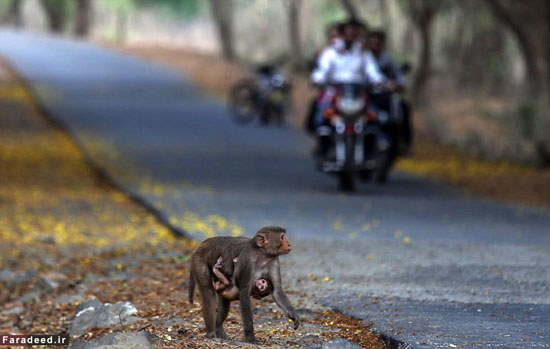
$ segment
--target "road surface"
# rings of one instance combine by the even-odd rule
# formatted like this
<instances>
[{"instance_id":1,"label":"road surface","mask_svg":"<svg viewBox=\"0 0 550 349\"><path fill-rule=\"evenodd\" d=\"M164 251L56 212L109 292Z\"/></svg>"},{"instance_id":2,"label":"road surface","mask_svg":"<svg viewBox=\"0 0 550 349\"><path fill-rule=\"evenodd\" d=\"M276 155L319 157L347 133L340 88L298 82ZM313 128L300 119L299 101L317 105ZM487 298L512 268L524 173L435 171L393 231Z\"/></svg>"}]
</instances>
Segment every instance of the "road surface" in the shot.
<instances>
[{"instance_id":1,"label":"road surface","mask_svg":"<svg viewBox=\"0 0 550 349\"><path fill-rule=\"evenodd\" d=\"M309 154L312 144L303 134L294 129L235 125L230 120L223 105L199 92L187 78L176 71L86 43L35 35L2 31L0 35L0 52L28 82L42 103L52 114L68 123L93 158L121 183L163 212L173 224L187 229L197 240L215 234L251 235L263 225L280 225L286 227L295 251L283 258L285 283L289 289L311 292L319 303L364 320L376 330L412 345L434 347L467 346L550 347L550 212L465 196L461 191L440 183L405 173L394 173L387 186L363 185L355 195L338 193L335 179L315 172ZM301 303L297 293L291 300Z\"/></svg>"}]
</instances>

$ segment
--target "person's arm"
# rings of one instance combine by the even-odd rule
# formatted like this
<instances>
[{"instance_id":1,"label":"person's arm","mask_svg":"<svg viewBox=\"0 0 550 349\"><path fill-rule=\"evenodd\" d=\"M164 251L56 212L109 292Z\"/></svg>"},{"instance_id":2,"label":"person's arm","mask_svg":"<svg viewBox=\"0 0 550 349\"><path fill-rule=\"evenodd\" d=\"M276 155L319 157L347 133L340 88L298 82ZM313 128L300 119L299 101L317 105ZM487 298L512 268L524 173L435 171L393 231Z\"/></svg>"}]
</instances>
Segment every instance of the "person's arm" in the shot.
<instances>
[{"instance_id":1,"label":"person's arm","mask_svg":"<svg viewBox=\"0 0 550 349\"><path fill-rule=\"evenodd\" d=\"M384 53L385 57L387 63L386 63L393 75L395 84L400 88L404 88L406 83L405 76L401 70L396 64L392 56L386 53L385 54Z\"/></svg>"},{"instance_id":2,"label":"person's arm","mask_svg":"<svg viewBox=\"0 0 550 349\"><path fill-rule=\"evenodd\" d=\"M335 52L332 48L325 48L321 53L318 59L316 69L312 72L311 77L311 82L315 84L323 84L327 82L328 77L331 67Z\"/></svg>"},{"instance_id":3,"label":"person's arm","mask_svg":"<svg viewBox=\"0 0 550 349\"><path fill-rule=\"evenodd\" d=\"M366 77L369 84L383 84L386 80L386 79L380 70L378 64L375 59L371 52L364 53L364 73Z\"/></svg>"}]
</instances>

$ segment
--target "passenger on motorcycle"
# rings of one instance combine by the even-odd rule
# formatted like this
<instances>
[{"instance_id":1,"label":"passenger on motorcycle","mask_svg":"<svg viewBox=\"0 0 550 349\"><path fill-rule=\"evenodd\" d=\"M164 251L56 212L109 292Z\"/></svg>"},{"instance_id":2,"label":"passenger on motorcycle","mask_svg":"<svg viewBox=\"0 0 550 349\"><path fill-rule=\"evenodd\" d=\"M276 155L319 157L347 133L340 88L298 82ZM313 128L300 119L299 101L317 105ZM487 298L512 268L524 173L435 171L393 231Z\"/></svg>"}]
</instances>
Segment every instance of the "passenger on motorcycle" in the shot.
<instances>
[{"instance_id":1,"label":"passenger on motorcycle","mask_svg":"<svg viewBox=\"0 0 550 349\"><path fill-rule=\"evenodd\" d=\"M385 77L380 71L373 55L368 51L363 51L361 44L358 40L359 31L361 26L356 22L349 21L341 25L339 29L340 34L343 44L341 48L330 46L326 47L321 53L318 59L316 68L311 75L311 80L313 84L322 88L318 98L311 122L319 141L317 155L322 158L326 156L329 135L331 131L330 127L326 125L323 116L324 111L329 105L336 91L330 85L347 83L358 84L375 84L377 85L385 83Z\"/></svg>"},{"instance_id":2,"label":"passenger on motorcycle","mask_svg":"<svg viewBox=\"0 0 550 349\"><path fill-rule=\"evenodd\" d=\"M380 108L384 110L390 110L391 106L390 95L394 92L400 93L405 91L406 85L406 80L405 75L401 67L398 67L391 55L386 50L386 35L384 31L376 30L369 32L366 39L366 44L368 49L372 54L379 69L382 73L387 81L388 93L371 96L373 101ZM405 144L405 148L399 152L405 152L410 146L412 142L412 134L410 118L410 104L401 97L398 108L400 108L400 120L398 120L400 128L400 136Z\"/></svg>"}]
</instances>

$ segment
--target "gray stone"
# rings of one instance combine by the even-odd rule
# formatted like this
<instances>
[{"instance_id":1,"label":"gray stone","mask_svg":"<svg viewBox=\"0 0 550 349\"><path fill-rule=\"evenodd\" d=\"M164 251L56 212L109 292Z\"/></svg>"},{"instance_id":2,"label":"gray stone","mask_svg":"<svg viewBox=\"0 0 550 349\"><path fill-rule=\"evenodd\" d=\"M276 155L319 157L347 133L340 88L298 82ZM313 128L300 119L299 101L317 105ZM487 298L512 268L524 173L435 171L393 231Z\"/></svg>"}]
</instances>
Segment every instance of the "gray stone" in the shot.
<instances>
[{"instance_id":1,"label":"gray stone","mask_svg":"<svg viewBox=\"0 0 550 349\"><path fill-rule=\"evenodd\" d=\"M339 339L335 339L323 344L321 348L324 349L359 349L363 348L361 346L357 344L341 338L337 338Z\"/></svg>"},{"instance_id":2,"label":"gray stone","mask_svg":"<svg viewBox=\"0 0 550 349\"><path fill-rule=\"evenodd\" d=\"M104 304L96 300L90 300L79 305L76 310L76 314L71 323L69 334L71 337L83 335L90 327L108 327L121 324L121 322L125 325L138 321L140 318L132 315L137 313L136 307L130 302L118 302L114 304L106 303Z\"/></svg>"},{"instance_id":3,"label":"gray stone","mask_svg":"<svg viewBox=\"0 0 550 349\"><path fill-rule=\"evenodd\" d=\"M5 310L1 313L4 315L16 315L22 313L24 310L25 309L21 306L15 306L15 307Z\"/></svg>"},{"instance_id":4,"label":"gray stone","mask_svg":"<svg viewBox=\"0 0 550 349\"><path fill-rule=\"evenodd\" d=\"M117 332L89 342L81 340L74 341L69 347L71 349L124 349L128 348L141 349L145 349L152 348L152 342L151 337L147 332L141 331L142 332L123 333Z\"/></svg>"},{"instance_id":5,"label":"gray stone","mask_svg":"<svg viewBox=\"0 0 550 349\"><path fill-rule=\"evenodd\" d=\"M321 344L317 344L321 341L321 339L318 335L314 335L313 334L302 337L298 340L298 344L303 347L306 346L311 349L316 348L321 348Z\"/></svg>"},{"instance_id":6,"label":"gray stone","mask_svg":"<svg viewBox=\"0 0 550 349\"><path fill-rule=\"evenodd\" d=\"M56 281L47 276L41 276L36 286L40 291L52 291L58 288L60 284Z\"/></svg>"},{"instance_id":7,"label":"gray stone","mask_svg":"<svg viewBox=\"0 0 550 349\"><path fill-rule=\"evenodd\" d=\"M81 293L76 293L78 294L63 294L59 296L54 300L54 304L73 304L76 302L81 302L85 299L85 295Z\"/></svg>"},{"instance_id":8,"label":"gray stone","mask_svg":"<svg viewBox=\"0 0 550 349\"><path fill-rule=\"evenodd\" d=\"M165 321L163 325L166 328L171 327L176 325L180 325L188 327L190 326L190 323L187 321L181 318L175 317L176 318L172 318Z\"/></svg>"},{"instance_id":9,"label":"gray stone","mask_svg":"<svg viewBox=\"0 0 550 349\"><path fill-rule=\"evenodd\" d=\"M27 292L21 297L17 300L24 303L31 302L39 302L40 300L40 292L37 290L33 288L33 289Z\"/></svg>"},{"instance_id":10,"label":"gray stone","mask_svg":"<svg viewBox=\"0 0 550 349\"><path fill-rule=\"evenodd\" d=\"M7 269L0 270L0 282L5 284L9 287L13 287L22 284L26 283L34 279L38 273L34 270L30 270L24 273L20 272L15 272L11 270Z\"/></svg>"},{"instance_id":11,"label":"gray stone","mask_svg":"<svg viewBox=\"0 0 550 349\"><path fill-rule=\"evenodd\" d=\"M8 269L4 269L0 270L0 282L8 283L16 278L17 274L14 272Z\"/></svg>"}]
</instances>

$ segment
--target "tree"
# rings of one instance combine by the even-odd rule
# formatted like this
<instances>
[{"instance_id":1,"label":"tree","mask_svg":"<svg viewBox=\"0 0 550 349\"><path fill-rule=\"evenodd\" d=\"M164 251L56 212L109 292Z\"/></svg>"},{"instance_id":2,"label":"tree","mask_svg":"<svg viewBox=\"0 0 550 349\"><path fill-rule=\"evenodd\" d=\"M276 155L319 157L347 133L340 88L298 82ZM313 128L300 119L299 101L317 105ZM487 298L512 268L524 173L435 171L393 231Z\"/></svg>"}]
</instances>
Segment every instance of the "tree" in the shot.
<instances>
[{"instance_id":1,"label":"tree","mask_svg":"<svg viewBox=\"0 0 550 349\"><path fill-rule=\"evenodd\" d=\"M342 6L345 10L347 13L349 18L353 20L358 20L359 18L359 13L355 5L352 1L353 0L340 0Z\"/></svg>"},{"instance_id":2,"label":"tree","mask_svg":"<svg viewBox=\"0 0 550 349\"><path fill-rule=\"evenodd\" d=\"M413 83L413 98L418 101L424 101L426 98L426 91L429 79L431 75L432 49L432 29L435 16L439 8L441 2L438 0L411 0L408 4L408 14L419 31L421 39L421 48L418 61L418 68Z\"/></svg>"},{"instance_id":3,"label":"tree","mask_svg":"<svg viewBox=\"0 0 550 349\"><path fill-rule=\"evenodd\" d=\"M546 0L531 0L518 2L505 0L486 0L496 18L514 35L521 50L526 70L527 84L527 93L523 98L518 111L520 117L525 125L525 129L530 131L524 133L532 142L536 151L539 163L543 167L550 168L550 145L547 135L544 129L550 125L548 110L550 82L550 6ZM539 102L542 96L546 101ZM545 80L548 85L544 88Z\"/></svg>"},{"instance_id":4,"label":"tree","mask_svg":"<svg viewBox=\"0 0 550 349\"><path fill-rule=\"evenodd\" d=\"M21 6L22 0L11 0L8 11L6 15L3 19L2 21L4 21L8 23L16 28L19 28L23 26L23 24L21 12Z\"/></svg>"},{"instance_id":5,"label":"tree","mask_svg":"<svg viewBox=\"0 0 550 349\"><path fill-rule=\"evenodd\" d=\"M44 8L48 22L48 26L50 31L59 33L64 31L67 20L68 8L68 3L64 0L42 0L42 4Z\"/></svg>"},{"instance_id":6,"label":"tree","mask_svg":"<svg viewBox=\"0 0 550 349\"><path fill-rule=\"evenodd\" d=\"M91 4L90 0L76 0L76 16L75 35L79 37L87 37L89 33L90 28L91 12Z\"/></svg>"},{"instance_id":7,"label":"tree","mask_svg":"<svg viewBox=\"0 0 550 349\"><path fill-rule=\"evenodd\" d=\"M288 30L291 53L291 57L292 65L293 69L298 70L302 69L303 63L303 58L301 41L300 28L300 11L302 3L302 0L290 0L288 6L288 16L289 30Z\"/></svg>"},{"instance_id":8,"label":"tree","mask_svg":"<svg viewBox=\"0 0 550 349\"><path fill-rule=\"evenodd\" d=\"M531 93L538 93L543 83L544 76L550 69L550 61L548 47L550 38L549 30L550 6L546 0L531 0L518 2L503 0L486 0L496 18L513 34L517 41L522 53L527 75L529 88Z\"/></svg>"},{"instance_id":9,"label":"tree","mask_svg":"<svg viewBox=\"0 0 550 349\"><path fill-rule=\"evenodd\" d=\"M220 45L222 49L222 53L225 58L229 60L234 60L235 58L234 40L233 31L233 0L210 0L211 9L214 21L217 29Z\"/></svg>"}]
</instances>

